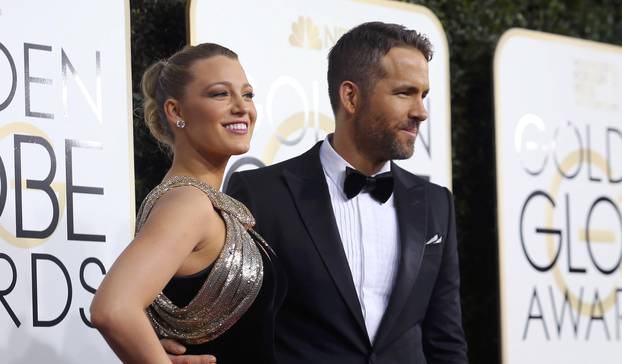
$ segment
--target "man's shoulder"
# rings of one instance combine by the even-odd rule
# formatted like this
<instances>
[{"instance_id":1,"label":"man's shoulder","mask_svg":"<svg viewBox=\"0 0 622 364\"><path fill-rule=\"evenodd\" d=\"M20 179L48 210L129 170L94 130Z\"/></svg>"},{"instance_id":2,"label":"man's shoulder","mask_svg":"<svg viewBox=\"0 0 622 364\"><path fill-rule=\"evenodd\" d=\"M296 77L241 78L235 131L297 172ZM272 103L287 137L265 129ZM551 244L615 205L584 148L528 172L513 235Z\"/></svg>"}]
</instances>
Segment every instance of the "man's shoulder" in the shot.
<instances>
[{"instance_id":1,"label":"man's shoulder","mask_svg":"<svg viewBox=\"0 0 622 364\"><path fill-rule=\"evenodd\" d=\"M299 164L302 156L299 156L283 161L270 165L261 167L254 169L235 172L237 175L247 178L267 178L271 177L280 176L284 170L290 169L295 166Z\"/></svg>"},{"instance_id":2,"label":"man's shoulder","mask_svg":"<svg viewBox=\"0 0 622 364\"><path fill-rule=\"evenodd\" d=\"M445 187L430 181L426 178L419 176L400 167L395 164L394 165L395 170L399 173L401 178L405 179L408 185L419 185L424 187L428 193L434 196L445 196L449 193L450 195L451 193L448 188Z\"/></svg>"},{"instance_id":3,"label":"man's shoulder","mask_svg":"<svg viewBox=\"0 0 622 364\"><path fill-rule=\"evenodd\" d=\"M433 182L430 182L428 178L417 175L401 167L394 162L392 168L394 172L399 173L400 177L405 179L412 184L424 185L428 188L439 189L444 189L444 187Z\"/></svg>"},{"instance_id":4,"label":"man's shoulder","mask_svg":"<svg viewBox=\"0 0 622 364\"><path fill-rule=\"evenodd\" d=\"M239 177L248 178L261 178L259 179L280 177L285 170L289 170L296 174L305 169L308 164L317 160L319 164L319 148L320 142L304 153L292 158L270 165L255 169L236 172Z\"/></svg>"}]
</instances>

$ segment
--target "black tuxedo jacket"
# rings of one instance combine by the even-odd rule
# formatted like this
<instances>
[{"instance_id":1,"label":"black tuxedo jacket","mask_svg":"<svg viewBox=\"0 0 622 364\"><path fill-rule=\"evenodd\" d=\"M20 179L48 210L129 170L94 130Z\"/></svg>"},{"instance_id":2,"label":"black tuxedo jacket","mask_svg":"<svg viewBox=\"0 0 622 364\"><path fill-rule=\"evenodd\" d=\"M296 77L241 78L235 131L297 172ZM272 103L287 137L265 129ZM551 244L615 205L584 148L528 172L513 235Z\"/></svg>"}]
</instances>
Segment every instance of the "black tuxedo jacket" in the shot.
<instances>
[{"instance_id":1,"label":"black tuxedo jacket","mask_svg":"<svg viewBox=\"0 0 622 364\"><path fill-rule=\"evenodd\" d=\"M325 177L320 162L320 142L307 152L295 158L265 168L235 173L231 176L227 190L228 194L246 204L256 218L256 229L273 247L288 276L288 293L276 319L276 345L279 364L333 363L346 364L466 363L466 345L462 328L459 292L459 272L452 196L448 190L423 180L393 164L391 168L395 178L394 198L397 211L400 241L400 258L393 290L374 342L370 342L349 268L335 221ZM441 238L441 242L425 244L436 235Z\"/></svg>"}]
</instances>

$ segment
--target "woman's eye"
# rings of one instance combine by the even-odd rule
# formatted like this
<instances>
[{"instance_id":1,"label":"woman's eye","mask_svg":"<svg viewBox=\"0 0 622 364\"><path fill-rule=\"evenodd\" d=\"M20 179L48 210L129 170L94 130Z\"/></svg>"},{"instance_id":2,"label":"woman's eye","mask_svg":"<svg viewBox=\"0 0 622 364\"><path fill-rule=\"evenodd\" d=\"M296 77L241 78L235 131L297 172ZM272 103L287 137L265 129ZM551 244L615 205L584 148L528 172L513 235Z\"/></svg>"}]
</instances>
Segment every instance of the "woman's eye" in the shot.
<instances>
[{"instance_id":1,"label":"woman's eye","mask_svg":"<svg viewBox=\"0 0 622 364\"><path fill-rule=\"evenodd\" d=\"M226 91L223 91L219 92L214 92L209 95L212 97L223 97L228 96L228 93Z\"/></svg>"},{"instance_id":2,"label":"woman's eye","mask_svg":"<svg viewBox=\"0 0 622 364\"><path fill-rule=\"evenodd\" d=\"M255 95L253 92L250 92L246 93L243 95L245 98L252 99L256 96Z\"/></svg>"}]
</instances>

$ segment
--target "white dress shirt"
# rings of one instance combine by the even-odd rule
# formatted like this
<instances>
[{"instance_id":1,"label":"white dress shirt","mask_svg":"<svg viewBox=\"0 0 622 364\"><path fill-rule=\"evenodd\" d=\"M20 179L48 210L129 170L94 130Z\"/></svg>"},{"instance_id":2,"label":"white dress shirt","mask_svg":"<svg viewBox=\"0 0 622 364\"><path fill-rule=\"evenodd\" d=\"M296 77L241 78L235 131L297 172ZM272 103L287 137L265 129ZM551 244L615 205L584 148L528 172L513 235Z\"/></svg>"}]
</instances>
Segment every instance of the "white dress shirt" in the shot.
<instances>
[{"instance_id":1,"label":"white dress shirt","mask_svg":"<svg viewBox=\"0 0 622 364\"><path fill-rule=\"evenodd\" d=\"M336 222L359 300L370 342L373 342L390 297L398 264L399 249L397 217L393 195L383 204L373 199L369 193L363 191L351 199L347 199L343 190L346 166L353 167L334 150L327 138L322 144L320 150L320 158L326 179ZM378 173L390 171L390 162L387 162Z\"/></svg>"}]
</instances>

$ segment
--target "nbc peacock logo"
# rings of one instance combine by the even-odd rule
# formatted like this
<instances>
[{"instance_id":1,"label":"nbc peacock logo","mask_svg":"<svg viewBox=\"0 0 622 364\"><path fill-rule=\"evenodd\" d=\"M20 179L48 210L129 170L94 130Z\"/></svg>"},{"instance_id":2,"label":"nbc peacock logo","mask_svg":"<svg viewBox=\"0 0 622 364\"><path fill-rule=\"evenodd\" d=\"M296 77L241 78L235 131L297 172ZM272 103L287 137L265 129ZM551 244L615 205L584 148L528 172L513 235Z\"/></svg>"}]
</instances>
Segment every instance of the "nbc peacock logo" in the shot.
<instances>
[{"instance_id":1,"label":"nbc peacock logo","mask_svg":"<svg viewBox=\"0 0 622 364\"><path fill-rule=\"evenodd\" d=\"M342 26L319 25L310 17L304 16L300 16L291 24L291 33L289 37L289 44L295 47L313 50L322 50L332 47L343 34L347 32L347 28Z\"/></svg>"},{"instance_id":2,"label":"nbc peacock logo","mask_svg":"<svg viewBox=\"0 0 622 364\"><path fill-rule=\"evenodd\" d=\"M292 25L292 32L289 38L289 43L293 46L303 48L316 49L318 50L323 48L322 39L321 41L319 28L314 24L313 20L309 17L300 16Z\"/></svg>"}]
</instances>

